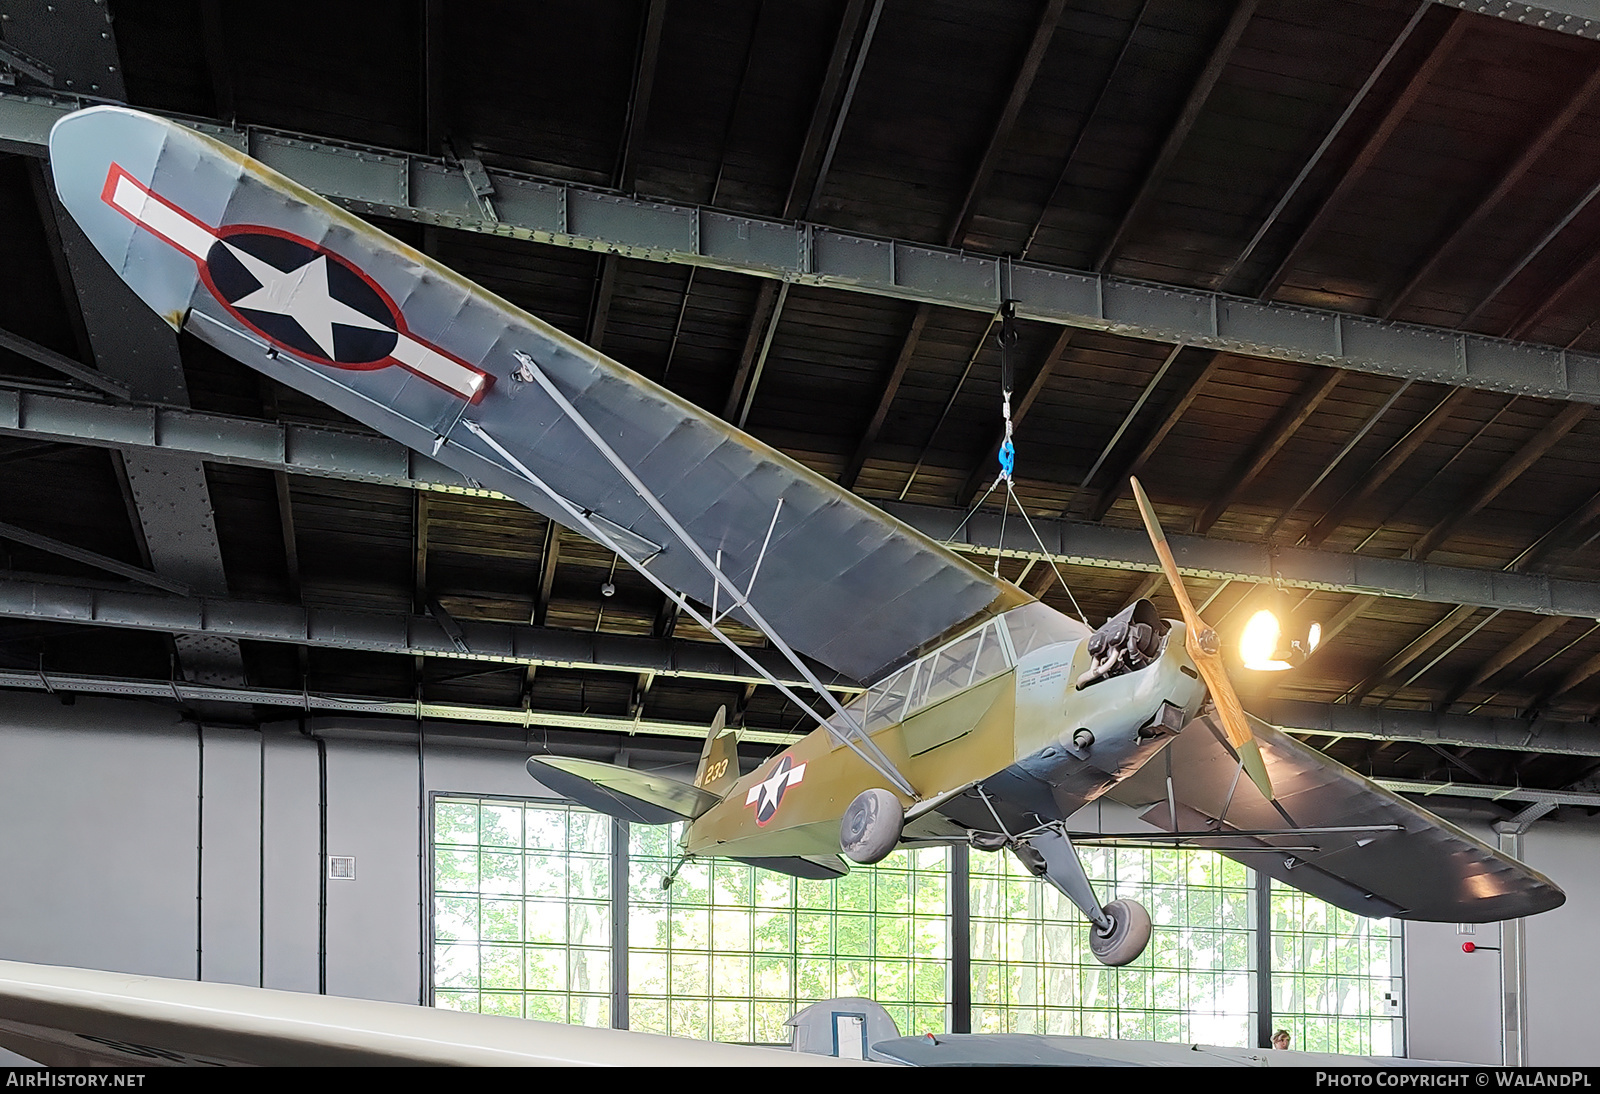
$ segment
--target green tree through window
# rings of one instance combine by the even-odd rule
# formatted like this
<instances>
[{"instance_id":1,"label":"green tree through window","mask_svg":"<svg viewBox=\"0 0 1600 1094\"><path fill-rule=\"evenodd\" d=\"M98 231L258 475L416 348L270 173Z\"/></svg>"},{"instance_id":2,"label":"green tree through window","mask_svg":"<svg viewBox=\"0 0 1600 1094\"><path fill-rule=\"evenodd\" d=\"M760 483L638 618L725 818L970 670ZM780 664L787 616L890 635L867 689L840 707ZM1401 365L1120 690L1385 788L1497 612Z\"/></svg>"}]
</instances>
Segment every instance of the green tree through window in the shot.
<instances>
[{"instance_id":1,"label":"green tree through window","mask_svg":"<svg viewBox=\"0 0 1600 1094\"><path fill-rule=\"evenodd\" d=\"M676 852L678 829L636 827L631 844L629 967L630 1028L675 1035L759 1043L787 1042L784 1022L808 1002L837 996L864 995L883 1004L903 1030L941 1032L948 1028L949 852L942 848L897 852L875 867L853 869L846 877L830 881L808 881L718 858L688 864L667 891L659 885Z\"/></svg>"},{"instance_id":2,"label":"green tree through window","mask_svg":"<svg viewBox=\"0 0 1600 1094\"><path fill-rule=\"evenodd\" d=\"M585 810L562 805L438 798L434 808L434 1001L439 1007L599 1026L610 1026L611 956L611 820Z\"/></svg>"},{"instance_id":3,"label":"green tree through window","mask_svg":"<svg viewBox=\"0 0 1600 1094\"><path fill-rule=\"evenodd\" d=\"M880 1001L906 1033L941 1032L951 1028L951 854L940 847L905 850L834 881L808 881L718 858L690 862L667 891L659 883L675 859L682 826L632 826L627 893L611 893L613 824L609 819L564 803L439 796L434 805L432 954L434 1002L440 1007L603 1026L625 1016L612 1014L613 898L625 899L628 922L626 1018L631 1029L746 1043L787 1042L786 1020L807 1002L858 994ZM1148 907L1155 927L1149 949L1130 966L1108 970L1089 955L1083 917L1064 896L1026 873L1009 853L970 854L969 881L973 1032L1047 1033L1246 1046L1254 1042L1256 896L1254 874L1228 858L1197 850L1083 848L1086 868L1102 898L1132 897ZM1363 919L1274 882L1271 900L1273 1026L1290 1029L1296 1049L1381 1055L1403 1051L1400 930L1394 922Z\"/></svg>"}]
</instances>

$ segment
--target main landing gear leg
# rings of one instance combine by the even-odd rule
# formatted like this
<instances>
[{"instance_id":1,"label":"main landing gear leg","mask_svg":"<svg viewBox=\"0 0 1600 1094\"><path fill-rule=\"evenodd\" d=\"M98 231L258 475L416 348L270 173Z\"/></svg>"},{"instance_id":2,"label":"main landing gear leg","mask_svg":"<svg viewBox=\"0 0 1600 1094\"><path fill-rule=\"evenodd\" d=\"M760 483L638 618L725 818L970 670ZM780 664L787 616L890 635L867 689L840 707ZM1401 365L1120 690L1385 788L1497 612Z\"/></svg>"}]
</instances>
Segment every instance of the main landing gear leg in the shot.
<instances>
[{"instance_id":1,"label":"main landing gear leg","mask_svg":"<svg viewBox=\"0 0 1600 1094\"><path fill-rule=\"evenodd\" d=\"M1118 966L1134 961L1145 949L1151 935L1151 920L1143 906L1131 899L1119 899L1102 906L1096 896L1071 841L1063 833L1048 831L1029 838L1028 843L1013 847L1019 859L1032 873L1047 880L1067 896L1090 920L1090 947L1095 957L1104 964Z\"/></svg>"}]
</instances>

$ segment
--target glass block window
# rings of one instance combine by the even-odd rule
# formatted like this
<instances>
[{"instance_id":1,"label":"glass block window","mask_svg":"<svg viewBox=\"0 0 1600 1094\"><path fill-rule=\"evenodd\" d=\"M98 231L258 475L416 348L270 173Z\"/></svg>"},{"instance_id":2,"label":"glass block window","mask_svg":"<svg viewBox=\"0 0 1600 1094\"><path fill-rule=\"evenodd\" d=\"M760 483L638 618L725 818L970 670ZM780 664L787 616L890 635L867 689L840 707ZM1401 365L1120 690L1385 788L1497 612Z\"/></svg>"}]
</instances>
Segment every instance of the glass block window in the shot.
<instances>
[{"instance_id":1,"label":"glass block window","mask_svg":"<svg viewBox=\"0 0 1600 1094\"><path fill-rule=\"evenodd\" d=\"M1215 854L1177 850L1079 848L1089 875L1103 901L1130 896L1149 909L1154 927L1151 943L1139 960L1118 969L1105 968L1091 955L1083 916L1065 896L1032 876L1007 852L971 856L972 1029L976 1033L1032 1033L1197 1042L1230 1046L1252 1044L1253 880L1246 868Z\"/></svg>"},{"instance_id":2,"label":"glass block window","mask_svg":"<svg viewBox=\"0 0 1600 1094\"><path fill-rule=\"evenodd\" d=\"M1347 912L1274 881L1271 900L1272 948L1272 1007L1274 1027L1290 1031L1292 1049L1370 1055L1399 1055L1403 1053L1402 972L1402 940L1400 924L1393 920L1374 920Z\"/></svg>"},{"instance_id":3,"label":"glass block window","mask_svg":"<svg viewBox=\"0 0 1600 1094\"><path fill-rule=\"evenodd\" d=\"M679 828L634 826L630 852L629 1027L636 1030L745 1043L787 1043L784 1022L806 1003L830 997L862 995L882 1003L905 1033L949 1029L949 852L943 848L896 852L875 867L855 867L847 877L829 881L808 881L722 859L695 860L684 867L669 890L659 884L675 858Z\"/></svg>"},{"instance_id":4,"label":"glass block window","mask_svg":"<svg viewBox=\"0 0 1600 1094\"><path fill-rule=\"evenodd\" d=\"M600 1026L611 1025L611 819L565 804L440 797L434 801L433 976L435 1005L446 1008Z\"/></svg>"}]
</instances>

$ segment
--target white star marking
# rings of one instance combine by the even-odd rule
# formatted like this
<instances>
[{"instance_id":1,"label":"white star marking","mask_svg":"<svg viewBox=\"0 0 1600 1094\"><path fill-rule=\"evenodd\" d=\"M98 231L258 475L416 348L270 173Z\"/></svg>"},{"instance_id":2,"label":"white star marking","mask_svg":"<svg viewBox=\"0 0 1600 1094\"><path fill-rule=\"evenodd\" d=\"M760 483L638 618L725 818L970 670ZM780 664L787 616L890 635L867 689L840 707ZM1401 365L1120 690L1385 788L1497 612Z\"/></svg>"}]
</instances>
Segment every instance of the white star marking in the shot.
<instances>
[{"instance_id":1,"label":"white star marking","mask_svg":"<svg viewBox=\"0 0 1600 1094\"><path fill-rule=\"evenodd\" d=\"M262 288L229 305L283 315L296 321L333 362L332 328L335 323L362 329L387 330L392 328L331 298L328 291L326 256L321 256L293 271L282 271L229 244L228 249L256 279ZM104 200L135 222L204 266L213 245L219 240L214 231L140 183L114 162L109 169ZM469 400L477 398L487 384L487 374L397 330L397 342L389 356L404 367Z\"/></svg>"},{"instance_id":2,"label":"white star marking","mask_svg":"<svg viewBox=\"0 0 1600 1094\"><path fill-rule=\"evenodd\" d=\"M328 285L326 255L322 255L292 271L284 272L223 240L229 251L260 284L260 288L233 302L234 307L286 316L296 322L322 351L325 358L334 359L333 324L354 328L390 331L392 327L378 321L332 297Z\"/></svg>"},{"instance_id":3,"label":"white star marking","mask_svg":"<svg viewBox=\"0 0 1600 1094\"><path fill-rule=\"evenodd\" d=\"M802 763L784 770L780 770L764 781L753 786L747 793L746 806L756 804L758 816L767 806L769 802L774 804L774 809L779 798L786 789L802 782L806 764Z\"/></svg>"}]
</instances>

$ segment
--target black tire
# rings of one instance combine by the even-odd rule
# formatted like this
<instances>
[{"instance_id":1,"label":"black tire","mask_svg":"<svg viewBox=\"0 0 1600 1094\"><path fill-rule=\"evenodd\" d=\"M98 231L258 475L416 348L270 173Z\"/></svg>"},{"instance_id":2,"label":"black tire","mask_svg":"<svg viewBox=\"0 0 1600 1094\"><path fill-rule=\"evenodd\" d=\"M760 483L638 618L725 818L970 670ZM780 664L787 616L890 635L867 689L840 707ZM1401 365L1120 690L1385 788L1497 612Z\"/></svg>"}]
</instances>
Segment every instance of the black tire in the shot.
<instances>
[{"instance_id":1,"label":"black tire","mask_svg":"<svg viewBox=\"0 0 1600 1094\"><path fill-rule=\"evenodd\" d=\"M1107 966L1123 966L1137 959L1147 946L1152 929L1149 913L1139 902L1129 899L1117 899L1103 906L1103 910L1112 921L1110 931L1104 931L1090 923L1090 948L1096 959Z\"/></svg>"},{"instance_id":2,"label":"black tire","mask_svg":"<svg viewBox=\"0 0 1600 1094\"><path fill-rule=\"evenodd\" d=\"M847 809L841 821L840 840L842 851L852 861L865 866L879 862L895 849L902 832L904 817L899 801L893 793L883 789L869 789L858 795Z\"/></svg>"}]
</instances>

